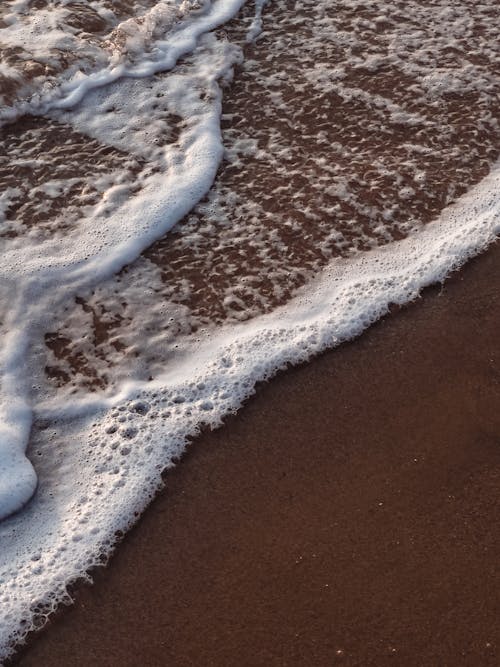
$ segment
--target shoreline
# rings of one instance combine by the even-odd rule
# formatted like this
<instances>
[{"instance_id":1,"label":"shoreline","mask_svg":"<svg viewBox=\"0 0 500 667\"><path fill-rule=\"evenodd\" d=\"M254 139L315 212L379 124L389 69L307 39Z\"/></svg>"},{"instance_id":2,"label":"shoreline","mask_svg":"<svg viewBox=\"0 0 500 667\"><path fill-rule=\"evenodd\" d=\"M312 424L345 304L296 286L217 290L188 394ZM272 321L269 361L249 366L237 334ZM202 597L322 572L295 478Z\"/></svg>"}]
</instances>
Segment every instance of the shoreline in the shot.
<instances>
[{"instance_id":1,"label":"shoreline","mask_svg":"<svg viewBox=\"0 0 500 667\"><path fill-rule=\"evenodd\" d=\"M166 486L117 549L108 567L96 573L94 586L77 586L75 606L63 611L8 664L15 665L98 665L273 665L498 664L500 637L497 622L500 575L495 573L500 545L495 529L500 466L498 402L500 398L500 350L496 341L500 316L500 294L493 289L500 279L500 246L495 244L438 287L428 288L421 299L374 324L359 337L259 386L256 395L218 430L203 434L192 444L178 466L166 474Z\"/></svg>"}]
</instances>

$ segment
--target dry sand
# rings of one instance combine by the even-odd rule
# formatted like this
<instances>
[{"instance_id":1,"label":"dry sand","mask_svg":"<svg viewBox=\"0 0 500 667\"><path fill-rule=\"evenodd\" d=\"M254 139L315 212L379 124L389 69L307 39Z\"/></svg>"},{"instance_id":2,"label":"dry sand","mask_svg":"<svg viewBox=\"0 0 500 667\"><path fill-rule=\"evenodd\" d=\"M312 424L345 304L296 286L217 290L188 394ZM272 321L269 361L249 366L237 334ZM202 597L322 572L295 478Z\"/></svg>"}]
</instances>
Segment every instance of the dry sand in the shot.
<instances>
[{"instance_id":1,"label":"dry sand","mask_svg":"<svg viewBox=\"0 0 500 667\"><path fill-rule=\"evenodd\" d=\"M498 527L500 470L500 248L498 244L452 277L443 288L430 288L419 302L384 319L358 339L260 387L255 397L219 431L200 436L178 467L166 475L167 486L119 548L109 567L97 573L95 586L78 588L75 606L61 613L48 629L35 638L15 663L24 667L93 666L224 666L319 665L483 666L500 664L500 588Z\"/></svg>"}]
</instances>

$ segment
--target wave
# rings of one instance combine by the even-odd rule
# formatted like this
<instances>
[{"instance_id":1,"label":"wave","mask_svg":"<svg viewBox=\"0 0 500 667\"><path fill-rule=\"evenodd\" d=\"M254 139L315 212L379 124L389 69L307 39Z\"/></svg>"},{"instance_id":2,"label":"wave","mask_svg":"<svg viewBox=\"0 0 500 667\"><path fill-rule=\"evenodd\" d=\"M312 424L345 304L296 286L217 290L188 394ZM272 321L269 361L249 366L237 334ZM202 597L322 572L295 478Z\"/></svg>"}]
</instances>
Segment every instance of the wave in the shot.
<instances>
[{"instance_id":1,"label":"wave","mask_svg":"<svg viewBox=\"0 0 500 667\"><path fill-rule=\"evenodd\" d=\"M140 3L138 15L130 16L128 3L98 3L92 33L82 32L76 14L91 11L79 4L37 2L37 11L17 0L1 10L6 43L18 59L14 66L3 50L1 76L10 83L0 113L5 125L6 164L1 164L0 216L3 260L0 270L1 333L0 528L3 617L0 623L0 656L4 656L68 596L67 585L110 556L118 532L128 529L162 484L162 475L203 425L218 426L249 397L257 382L357 335L387 311L391 303L405 304L488 245L500 230L499 163L484 178L495 155L495 104L499 82L490 72L499 55L491 45L495 33L475 35L482 45L470 55L477 64L445 62L450 44L471 40L466 3L458 9L437 8L426 16L418 3L407 7L407 25L384 2L373 17L354 2L339 2L332 17L327 3L302 3L312 22L275 4L276 29L266 38L266 21L261 25L262 2L255 2L242 20L227 24L243 4L238 0L219 0L212 3ZM236 71L244 85L241 100L223 113L225 149L221 137L222 90ZM468 125L459 125L462 92L476 95L477 117ZM44 56L53 69L31 78L11 70ZM372 52L383 29L385 57ZM179 231L153 244L183 218ZM164 245L178 253L158 261ZM261 28L262 59L253 44ZM444 56L439 70L432 66L436 52ZM437 182L446 163L452 176ZM207 196L222 160L221 176ZM94 336L82 333L90 320ZM275 215L280 226L264 226ZM197 293L197 310L188 304Z\"/></svg>"}]
</instances>

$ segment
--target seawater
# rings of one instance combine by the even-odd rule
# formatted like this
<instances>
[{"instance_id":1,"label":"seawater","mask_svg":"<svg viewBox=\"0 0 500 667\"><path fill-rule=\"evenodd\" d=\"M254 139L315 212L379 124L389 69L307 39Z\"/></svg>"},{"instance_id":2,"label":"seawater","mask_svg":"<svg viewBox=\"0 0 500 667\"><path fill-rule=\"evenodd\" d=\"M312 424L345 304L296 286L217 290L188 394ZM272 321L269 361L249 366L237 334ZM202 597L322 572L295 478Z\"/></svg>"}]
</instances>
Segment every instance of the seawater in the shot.
<instances>
[{"instance_id":1,"label":"seawater","mask_svg":"<svg viewBox=\"0 0 500 667\"><path fill-rule=\"evenodd\" d=\"M0 518L0 656L5 656L60 603L68 600L67 585L107 558L119 532L128 529L163 482L161 475L204 424L215 428L252 393L255 383L357 335L388 310L390 303L406 303L489 244L500 228L498 129L500 53L496 2L325 2L162 1L69 3L45 0L12 0L0 9L0 235L2 247L0 290Z\"/></svg>"}]
</instances>

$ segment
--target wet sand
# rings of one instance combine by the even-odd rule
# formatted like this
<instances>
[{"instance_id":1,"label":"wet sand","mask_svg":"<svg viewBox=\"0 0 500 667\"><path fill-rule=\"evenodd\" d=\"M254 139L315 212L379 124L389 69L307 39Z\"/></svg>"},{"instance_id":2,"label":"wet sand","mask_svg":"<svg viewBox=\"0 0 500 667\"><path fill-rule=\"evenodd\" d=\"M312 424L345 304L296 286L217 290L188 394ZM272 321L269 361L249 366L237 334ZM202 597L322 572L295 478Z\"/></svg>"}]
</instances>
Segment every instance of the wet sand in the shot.
<instances>
[{"instance_id":1,"label":"wet sand","mask_svg":"<svg viewBox=\"0 0 500 667\"><path fill-rule=\"evenodd\" d=\"M97 573L95 586L78 588L75 606L62 612L23 652L15 664L25 667L90 666L321 665L482 666L500 663L500 575L499 571L500 395L500 245L496 245L439 288L430 288L419 302L384 319L355 341L285 373L258 389L257 395L219 431L202 435L177 467L166 476L167 487L123 541L109 567Z\"/></svg>"}]
</instances>

